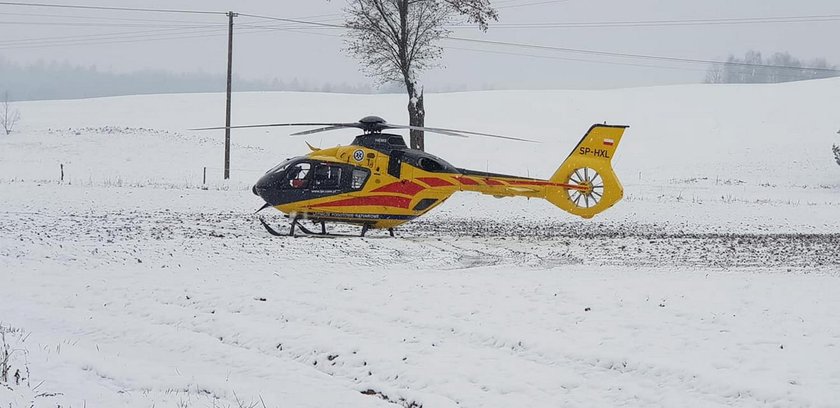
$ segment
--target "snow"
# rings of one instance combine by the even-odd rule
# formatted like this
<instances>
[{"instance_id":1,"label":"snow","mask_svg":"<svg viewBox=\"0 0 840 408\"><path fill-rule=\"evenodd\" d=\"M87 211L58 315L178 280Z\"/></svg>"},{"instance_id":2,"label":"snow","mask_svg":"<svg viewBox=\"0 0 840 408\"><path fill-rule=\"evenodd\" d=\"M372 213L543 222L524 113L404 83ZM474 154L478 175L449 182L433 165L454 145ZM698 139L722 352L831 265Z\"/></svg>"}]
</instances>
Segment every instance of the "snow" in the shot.
<instances>
[{"instance_id":1,"label":"snow","mask_svg":"<svg viewBox=\"0 0 840 408\"><path fill-rule=\"evenodd\" d=\"M237 407L410 406L436 407L673 406L833 406L840 397L840 325L838 321L840 172L829 150L837 128L835 99L840 81L824 80L778 85L660 87L601 91L502 91L427 95L428 124L539 139L540 145L473 138L465 141L429 135L426 148L460 167L543 177L550 175L592 122L631 125L613 162L626 190L626 199L590 222L573 218L541 200L501 199L462 193L423 218L399 228L396 240L376 231L366 238L314 239L269 237L251 214L262 204L248 189L261 173L286 157L306 153L305 141L323 147L348 142L353 132L295 139L278 130L235 130L231 182L220 182L223 134L195 131L187 128L218 125L224 106L224 95L162 95L20 103L20 132L0 138L0 322L15 353L12 367L29 367L28 386L0 385L0 407L115 406ZM403 95L342 95L283 93L235 93L234 123L352 120L374 113L399 124L405 115ZM208 184L202 189L203 167L208 166ZM59 165L64 164L65 180L59 183Z\"/></svg>"}]
</instances>

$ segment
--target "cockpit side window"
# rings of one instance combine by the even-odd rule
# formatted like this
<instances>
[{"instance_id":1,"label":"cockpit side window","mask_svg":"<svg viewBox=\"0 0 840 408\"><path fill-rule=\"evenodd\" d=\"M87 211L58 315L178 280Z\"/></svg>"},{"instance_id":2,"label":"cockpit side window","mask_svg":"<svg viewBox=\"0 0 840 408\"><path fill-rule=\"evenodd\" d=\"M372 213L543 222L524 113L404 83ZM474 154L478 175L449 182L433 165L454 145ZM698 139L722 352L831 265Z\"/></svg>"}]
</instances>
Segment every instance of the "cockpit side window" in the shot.
<instances>
[{"instance_id":1,"label":"cockpit side window","mask_svg":"<svg viewBox=\"0 0 840 408\"><path fill-rule=\"evenodd\" d=\"M284 161L275 166L266 172L266 174L272 173L276 173L282 171L286 169L292 160L293 159L288 159Z\"/></svg>"},{"instance_id":2,"label":"cockpit side window","mask_svg":"<svg viewBox=\"0 0 840 408\"><path fill-rule=\"evenodd\" d=\"M315 168L314 179L314 189L335 189L339 187L341 180L341 175L342 169L339 165L320 164Z\"/></svg>"},{"instance_id":3,"label":"cockpit side window","mask_svg":"<svg viewBox=\"0 0 840 408\"><path fill-rule=\"evenodd\" d=\"M302 162L291 167L287 170L285 179L288 181L282 186L286 188L300 189L309 187L311 164L307 162Z\"/></svg>"},{"instance_id":4,"label":"cockpit side window","mask_svg":"<svg viewBox=\"0 0 840 408\"><path fill-rule=\"evenodd\" d=\"M364 185L369 175L369 171L365 169L354 169L352 173L352 182L351 187L355 190L361 189Z\"/></svg>"}]
</instances>

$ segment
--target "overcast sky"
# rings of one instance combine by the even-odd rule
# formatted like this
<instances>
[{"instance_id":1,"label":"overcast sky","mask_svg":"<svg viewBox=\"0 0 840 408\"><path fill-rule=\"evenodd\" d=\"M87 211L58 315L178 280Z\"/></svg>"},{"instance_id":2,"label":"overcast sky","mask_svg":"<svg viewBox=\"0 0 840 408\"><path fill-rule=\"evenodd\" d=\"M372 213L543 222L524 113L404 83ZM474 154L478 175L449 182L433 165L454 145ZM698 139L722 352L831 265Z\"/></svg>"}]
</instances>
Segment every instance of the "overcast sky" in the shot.
<instances>
[{"instance_id":1,"label":"overcast sky","mask_svg":"<svg viewBox=\"0 0 840 408\"><path fill-rule=\"evenodd\" d=\"M786 51L802 59L824 57L834 64L840 64L840 47L835 46L840 34L840 20L798 23L632 27L520 28L504 27L512 24L600 22L840 15L839 0L634 0L501 0L493 2L500 14L499 25L482 34L477 28L457 27L453 36L601 51L718 60L753 49L766 53ZM186 72L224 73L226 66L226 16L141 13L0 6L0 56L19 63L55 60L121 72L150 68ZM428 87L438 90L485 87L508 88L601 88L702 81L706 65L605 57L484 45L448 40L441 43L446 49L441 67L421 75ZM290 26L286 23L239 16L236 21L235 70L240 77L289 81L367 83L372 81L359 73L357 63L342 52L341 29L313 29L290 31L259 29L255 26ZM234 1L212 0L42 0L50 3L224 11L230 9L238 12L288 18L302 18L340 24L344 0L246 0Z\"/></svg>"}]
</instances>

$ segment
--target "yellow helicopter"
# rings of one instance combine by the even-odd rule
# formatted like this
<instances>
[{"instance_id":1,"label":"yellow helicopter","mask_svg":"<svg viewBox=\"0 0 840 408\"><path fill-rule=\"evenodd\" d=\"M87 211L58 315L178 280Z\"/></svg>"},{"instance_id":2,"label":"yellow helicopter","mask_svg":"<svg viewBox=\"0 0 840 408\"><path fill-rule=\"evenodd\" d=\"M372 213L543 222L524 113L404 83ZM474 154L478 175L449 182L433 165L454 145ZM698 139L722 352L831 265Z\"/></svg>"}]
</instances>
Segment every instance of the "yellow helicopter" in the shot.
<instances>
[{"instance_id":1,"label":"yellow helicopter","mask_svg":"<svg viewBox=\"0 0 840 408\"><path fill-rule=\"evenodd\" d=\"M391 129L409 129L460 137L474 135L522 141L530 140L476 132L390 124L380 117L369 116L353 123L281 123L258 125L232 126L232 129L268 127L315 126L320 128L292 134L305 135L346 128L357 128L363 131L350 145L321 149L307 144L311 150L309 154L288 159L267 171L254 185L252 191L266 202L261 209L273 207L285 214L292 221L288 235L295 235L296 227L307 235L328 235L325 223L332 222L361 225L361 237L370 229L386 229L394 237L394 228L425 214L459 191L472 191L500 198L516 196L545 199L563 210L587 219L611 207L623 197L623 188L612 168L611 161L627 126L594 124L552 176L546 180L469 170L455 167L444 160L423 151L408 148L402 136L382 132ZM321 226L318 233L301 224L305 219ZM260 218L262 224L271 235L286 235L278 232ZM222 127L195 130L226 129Z\"/></svg>"}]
</instances>

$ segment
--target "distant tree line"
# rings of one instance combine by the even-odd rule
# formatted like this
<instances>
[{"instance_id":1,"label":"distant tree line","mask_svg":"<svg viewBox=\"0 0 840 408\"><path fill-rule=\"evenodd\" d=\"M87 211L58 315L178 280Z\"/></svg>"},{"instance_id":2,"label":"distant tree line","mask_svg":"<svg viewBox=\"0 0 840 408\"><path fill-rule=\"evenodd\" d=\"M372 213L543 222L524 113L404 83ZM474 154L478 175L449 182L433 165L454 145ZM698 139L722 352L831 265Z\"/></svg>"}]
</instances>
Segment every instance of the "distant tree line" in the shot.
<instances>
[{"instance_id":1,"label":"distant tree line","mask_svg":"<svg viewBox=\"0 0 840 408\"><path fill-rule=\"evenodd\" d=\"M12 100L34 100L67 99L142 94L216 92L224 92L226 87L225 75L205 73L176 73L160 70L148 70L126 73L118 73L102 71L93 66L87 67L55 62L43 62L27 65L22 65L10 62L0 57L0 92L7 92ZM400 92L399 88L377 88L368 84L326 83L314 83L296 78L265 80L253 80L234 78L234 91L298 91L344 93L379 93Z\"/></svg>"},{"instance_id":2,"label":"distant tree line","mask_svg":"<svg viewBox=\"0 0 840 408\"><path fill-rule=\"evenodd\" d=\"M837 66L829 64L823 57L807 61L800 60L792 56L787 52L777 52L766 58L762 56L761 52L750 50L741 59L733 55L729 56L725 63L712 64L707 71L704 83L775 83L826 78L840 76Z\"/></svg>"}]
</instances>

